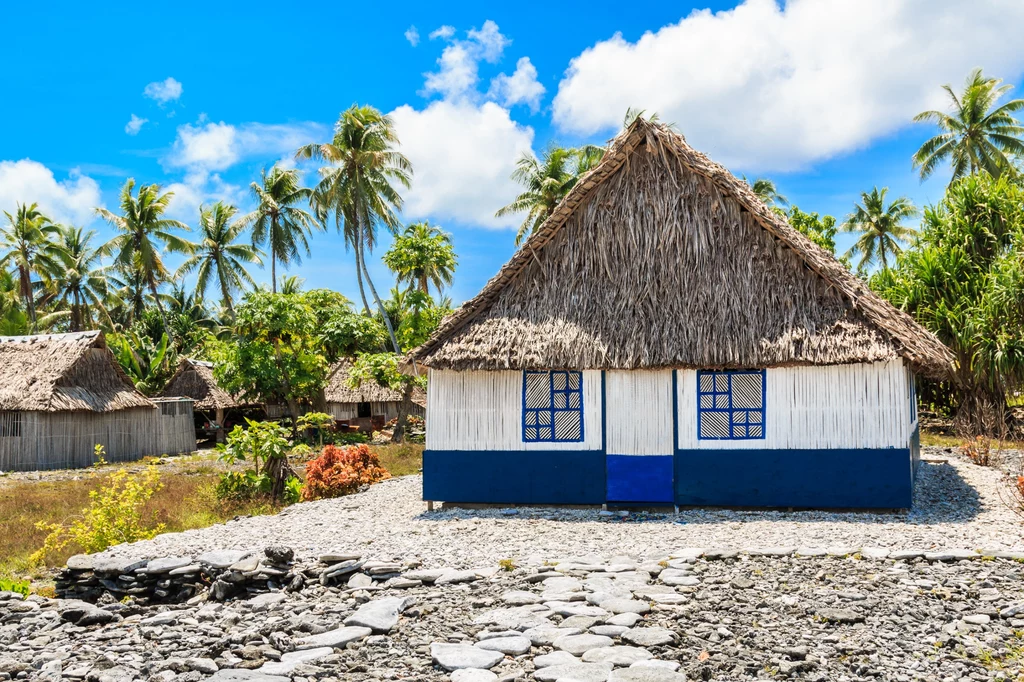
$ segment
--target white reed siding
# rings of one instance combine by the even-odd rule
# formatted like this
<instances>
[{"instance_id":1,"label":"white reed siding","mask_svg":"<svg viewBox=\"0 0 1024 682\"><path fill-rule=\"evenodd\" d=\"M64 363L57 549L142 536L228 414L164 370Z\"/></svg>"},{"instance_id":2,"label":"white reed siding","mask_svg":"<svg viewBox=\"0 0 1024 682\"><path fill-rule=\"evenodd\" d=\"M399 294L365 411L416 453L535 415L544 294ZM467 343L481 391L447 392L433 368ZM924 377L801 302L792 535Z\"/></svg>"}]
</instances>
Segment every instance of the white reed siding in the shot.
<instances>
[{"instance_id":1,"label":"white reed siding","mask_svg":"<svg viewBox=\"0 0 1024 682\"><path fill-rule=\"evenodd\" d=\"M766 373L765 438L761 440L697 440L696 371L682 369L677 373L679 449L808 449L905 447L911 432L909 402L908 374L901 361L829 366L808 366L768 369Z\"/></svg>"},{"instance_id":2,"label":"white reed siding","mask_svg":"<svg viewBox=\"0 0 1024 682\"><path fill-rule=\"evenodd\" d=\"M607 455L673 455L672 439L673 429L672 371L635 370L631 371L606 371L606 401Z\"/></svg>"},{"instance_id":3,"label":"white reed siding","mask_svg":"<svg viewBox=\"0 0 1024 682\"><path fill-rule=\"evenodd\" d=\"M428 388L429 417L427 421L426 446L432 450L466 450L489 451L532 450L600 450L602 446L601 421L601 371L583 371L584 441L568 443L524 443L522 436L522 371L470 371L430 370Z\"/></svg>"}]
</instances>

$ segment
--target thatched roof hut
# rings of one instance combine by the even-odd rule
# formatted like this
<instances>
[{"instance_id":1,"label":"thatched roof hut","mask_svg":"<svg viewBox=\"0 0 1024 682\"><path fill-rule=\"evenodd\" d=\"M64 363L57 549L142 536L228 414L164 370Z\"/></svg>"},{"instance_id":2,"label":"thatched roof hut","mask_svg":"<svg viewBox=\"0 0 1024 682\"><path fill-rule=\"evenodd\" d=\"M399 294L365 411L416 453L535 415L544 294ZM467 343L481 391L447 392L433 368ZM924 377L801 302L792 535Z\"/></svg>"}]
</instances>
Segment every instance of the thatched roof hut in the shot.
<instances>
[{"instance_id":1,"label":"thatched roof hut","mask_svg":"<svg viewBox=\"0 0 1024 682\"><path fill-rule=\"evenodd\" d=\"M234 397L219 386L213 374L213 365L209 362L188 358L183 358L174 374L160 393L161 396L182 396L191 398L194 402L194 409L201 411L215 411L254 406L258 403L247 402Z\"/></svg>"},{"instance_id":2,"label":"thatched roof hut","mask_svg":"<svg viewBox=\"0 0 1024 682\"><path fill-rule=\"evenodd\" d=\"M354 363L349 359L344 359L332 366L325 393L328 410L337 420L350 422L359 419L376 419L385 421L397 417L399 408L403 398L402 393L391 388L372 381L362 381L357 389L352 387L350 373ZM426 394L420 387L415 387L412 396L413 405L410 414L424 417L426 404Z\"/></svg>"},{"instance_id":3,"label":"thatched roof hut","mask_svg":"<svg viewBox=\"0 0 1024 682\"><path fill-rule=\"evenodd\" d=\"M877 295L830 254L798 232L754 195L748 184L688 145L681 135L664 126L639 119L613 142L601 163L576 185L555 211L477 296L463 304L411 358L434 369L533 369L563 367L585 369L774 367L884 361L902 357L921 375L945 377L952 359L948 350L929 332Z\"/></svg>"},{"instance_id":4,"label":"thatched roof hut","mask_svg":"<svg viewBox=\"0 0 1024 682\"><path fill-rule=\"evenodd\" d=\"M104 445L108 461L134 460L144 456L189 452L195 449L191 400L150 400L137 390L111 353L101 331L10 337L0 337L0 470L19 470L67 468L92 464L95 445Z\"/></svg>"},{"instance_id":5,"label":"thatched roof hut","mask_svg":"<svg viewBox=\"0 0 1024 682\"><path fill-rule=\"evenodd\" d=\"M919 449L914 376L947 377L953 356L933 335L870 290L865 283L762 203L745 183L692 147L670 127L639 119L613 141L600 164L580 180L550 216L476 296L457 309L408 359L428 367L431 411L424 462L424 499L473 503L584 503L892 508L909 506Z\"/></svg>"}]
</instances>

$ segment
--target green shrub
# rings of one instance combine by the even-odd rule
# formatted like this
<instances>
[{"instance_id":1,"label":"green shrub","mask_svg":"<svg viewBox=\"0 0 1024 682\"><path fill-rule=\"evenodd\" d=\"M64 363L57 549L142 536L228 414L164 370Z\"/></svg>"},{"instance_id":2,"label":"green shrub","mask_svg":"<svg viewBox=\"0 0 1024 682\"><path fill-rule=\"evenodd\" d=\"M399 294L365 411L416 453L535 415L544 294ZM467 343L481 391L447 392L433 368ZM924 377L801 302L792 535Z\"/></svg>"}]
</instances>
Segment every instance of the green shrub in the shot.
<instances>
[{"instance_id":1,"label":"green shrub","mask_svg":"<svg viewBox=\"0 0 1024 682\"><path fill-rule=\"evenodd\" d=\"M131 475L126 469L121 469L111 475L106 485L89 492L90 503L79 518L67 523L37 523L36 528L49 532L42 548L32 555L33 562L41 563L49 552L57 552L72 543L88 553L99 552L113 545L151 538L163 531L163 523L148 527L143 518L143 507L162 486L159 473L154 466L148 466L144 472L138 475Z\"/></svg>"},{"instance_id":2,"label":"green shrub","mask_svg":"<svg viewBox=\"0 0 1024 682\"><path fill-rule=\"evenodd\" d=\"M290 505L301 501L303 486L301 479L294 475L285 482L283 501Z\"/></svg>"},{"instance_id":3,"label":"green shrub","mask_svg":"<svg viewBox=\"0 0 1024 682\"><path fill-rule=\"evenodd\" d=\"M28 596L30 591L30 583L27 581L16 581L4 579L0 579L0 592L13 592Z\"/></svg>"},{"instance_id":4,"label":"green shrub","mask_svg":"<svg viewBox=\"0 0 1024 682\"><path fill-rule=\"evenodd\" d=\"M269 477L251 470L242 472L227 472L222 474L216 488L217 498L223 500L249 500L262 495L270 495L272 483Z\"/></svg>"},{"instance_id":5,"label":"green shrub","mask_svg":"<svg viewBox=\"0 0 1024 682\"><path fill-rule=\"evenodd\" d=\"M340 433L333 434L329 439L336 445L354 445L370 443L372 437L368 433L356 431Z\"/></svg>"},{"instance_id":6,"label":"green shrub","mask_svg":"<svg viewBox=\"0 0 1024 682\"><path fill-rule=\"evenodd\" d=\"M243 473L229 472L223 475L217 489L222 498L244 499L261 494L268 494L279 500L284 499L286 483L295 474L288 465L287 456L291 444L287 437L288 431L276 422L256 422L246 418L248 429L237 425L227 437L226 443L217 445L221 461L231 464L243 461L251 462L253 468Z\"/></svg>"}]
</instances>

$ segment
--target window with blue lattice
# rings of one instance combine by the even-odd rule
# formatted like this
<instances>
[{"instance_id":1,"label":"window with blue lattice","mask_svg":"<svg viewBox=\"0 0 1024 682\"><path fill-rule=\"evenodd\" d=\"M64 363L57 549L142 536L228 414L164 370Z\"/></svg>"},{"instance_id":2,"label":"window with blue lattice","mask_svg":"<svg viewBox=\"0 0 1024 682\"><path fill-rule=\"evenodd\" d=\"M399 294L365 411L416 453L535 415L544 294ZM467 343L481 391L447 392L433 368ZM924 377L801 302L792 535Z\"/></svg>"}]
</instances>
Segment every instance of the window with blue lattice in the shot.
<instances>
[{"instance_id":1,"label":"window with blue lattice","mask_svg":"<svg viewBox=\"0 0 1024 682\"><path fill-rule=\"evenodd\" d=\"M581 442L584 434L582 384L582 371L556 371L544 372L528 371L523 373L523 442Z\"/></svg>"},{"instance_id":2,"label":"window with blue lattice","mask_svg":"<svg viewBox=\"0 0 1024 682\"><path fill-rule=\"evenodd\" d=\"M765 439L765 371L734 371L722 372L698 371L698 437L705 440L726 439Z\"/></svg>"}]
</instances>

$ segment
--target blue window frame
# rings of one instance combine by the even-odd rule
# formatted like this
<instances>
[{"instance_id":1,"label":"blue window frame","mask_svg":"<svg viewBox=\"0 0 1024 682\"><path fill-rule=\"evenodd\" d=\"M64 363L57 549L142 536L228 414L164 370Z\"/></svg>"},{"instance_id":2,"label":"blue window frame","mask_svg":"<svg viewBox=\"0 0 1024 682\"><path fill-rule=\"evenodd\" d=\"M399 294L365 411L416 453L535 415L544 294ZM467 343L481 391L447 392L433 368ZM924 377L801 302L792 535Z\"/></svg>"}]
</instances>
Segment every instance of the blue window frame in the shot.
<instances>
[{"instance_id":1,"label":"blue window frame","mask_svg":"<svg viewBox=\"0 0 1024 682\"><path fill-rule=\"evenodd\" d=\"M581 442L584 436L582 371L556 371L544 372L528 371L523 373L523 442Z\"/></svg>"},{"instance_id":2,"label":"blue window frame","mask_svg":"<svg viewBox=\"0 0 1024 682\"><path fill-rule=\"evenodd\" d=\"M765 439L765 370L753 371L698 371L698 438L702 440L716 440Z\"/></svg>"}]
</instances>

